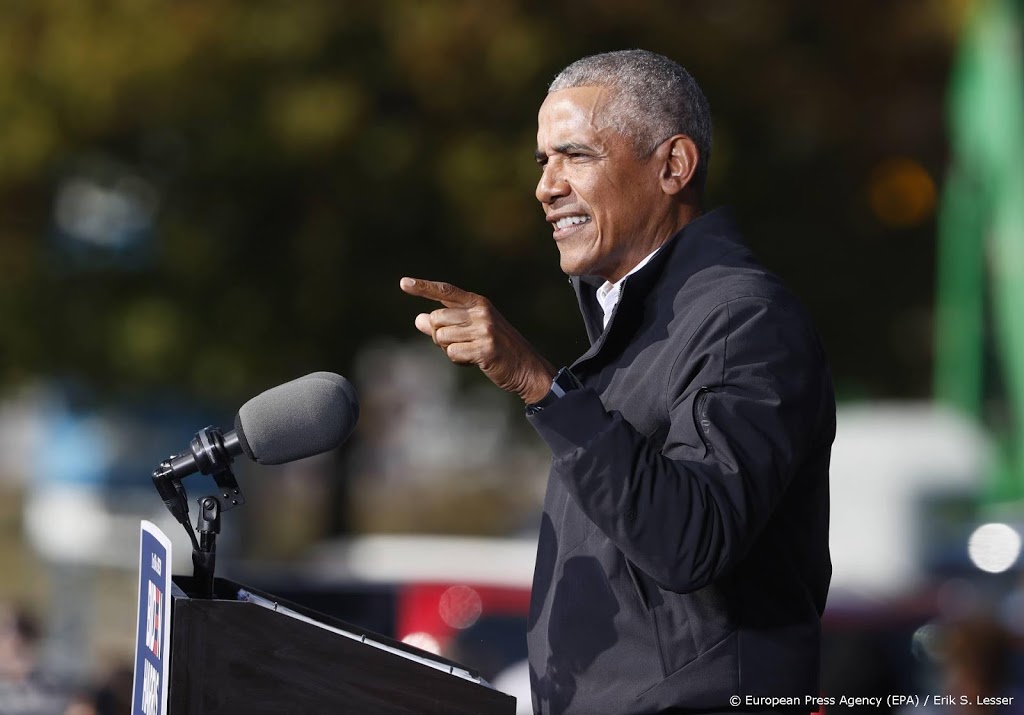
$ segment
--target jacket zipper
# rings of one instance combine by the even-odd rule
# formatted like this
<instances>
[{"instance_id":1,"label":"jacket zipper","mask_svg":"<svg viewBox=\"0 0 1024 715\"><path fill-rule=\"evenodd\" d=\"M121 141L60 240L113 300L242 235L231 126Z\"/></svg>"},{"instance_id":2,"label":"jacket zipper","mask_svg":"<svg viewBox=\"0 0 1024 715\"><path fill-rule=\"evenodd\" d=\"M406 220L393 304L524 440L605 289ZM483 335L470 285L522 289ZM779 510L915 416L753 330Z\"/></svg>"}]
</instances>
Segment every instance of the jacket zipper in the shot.
<instances>
[{"instance_id":1,"label":"jacket zipper","mask_svg":"<svg viewBox=\"0 0 1024 715\"><path fill-rule=\"evenodd\" d=\"M714 454L714 448L710 440L710 436L711 422L707 412L707 401L712 391L706 386L701 386L696 397L694 405L694 415L695 425L708 454Z\"/></svg>"}]
</instances>

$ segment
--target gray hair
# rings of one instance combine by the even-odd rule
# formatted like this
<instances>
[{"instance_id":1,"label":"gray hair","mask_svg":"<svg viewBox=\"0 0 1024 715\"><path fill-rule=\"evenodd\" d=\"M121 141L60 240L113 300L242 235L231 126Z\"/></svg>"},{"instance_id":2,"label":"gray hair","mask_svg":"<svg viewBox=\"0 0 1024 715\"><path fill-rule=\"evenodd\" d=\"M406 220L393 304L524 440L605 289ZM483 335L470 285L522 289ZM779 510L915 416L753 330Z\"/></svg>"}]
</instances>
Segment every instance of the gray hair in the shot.
<instances>
[{"instance_id":1,"label":"gray hair","mask_svg":"<svg viewBox=\"0 0 1024 715\"><path fill-rule=\"evenodd\" d=\"M694 184L699 196L703 194L711 150L711 122L708 101L693 77L679 64L661 55L644 50L634 49L606 53L585 57L569 65L557 75L548 88L548 94L563 89L587 86L606 87L614 91L608 108L613 128L632 138L639 156L649 156L665 139L676 134L687 135L694 143L699 153L698 164L694 177Z\"/></svg>"}]
</instances>

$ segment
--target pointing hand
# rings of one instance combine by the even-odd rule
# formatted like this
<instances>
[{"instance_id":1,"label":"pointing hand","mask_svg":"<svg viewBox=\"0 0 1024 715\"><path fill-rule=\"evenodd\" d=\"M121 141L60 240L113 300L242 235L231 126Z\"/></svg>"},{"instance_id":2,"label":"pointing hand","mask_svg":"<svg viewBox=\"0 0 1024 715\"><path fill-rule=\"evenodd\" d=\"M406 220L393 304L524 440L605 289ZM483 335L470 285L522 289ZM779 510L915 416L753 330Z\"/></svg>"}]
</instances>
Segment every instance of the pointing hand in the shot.
<instances>
[{"instance_id":1,"label":"pointing hand","mask_svg":"<svg viewBox=\"0 0 1024 715\"><path fill-rule=\"evenodd\" d=\"M547 394L556 371L494 307L488 299L447 283L407 278L401 279L400 286L405 293L439 302L444 306L429 313L420 313L415 320L415 326L421 332L431 337L453 363L477 365L491 381L504 390L518 394L527 404L537 403Z\"/></svg>"}]
</instances>

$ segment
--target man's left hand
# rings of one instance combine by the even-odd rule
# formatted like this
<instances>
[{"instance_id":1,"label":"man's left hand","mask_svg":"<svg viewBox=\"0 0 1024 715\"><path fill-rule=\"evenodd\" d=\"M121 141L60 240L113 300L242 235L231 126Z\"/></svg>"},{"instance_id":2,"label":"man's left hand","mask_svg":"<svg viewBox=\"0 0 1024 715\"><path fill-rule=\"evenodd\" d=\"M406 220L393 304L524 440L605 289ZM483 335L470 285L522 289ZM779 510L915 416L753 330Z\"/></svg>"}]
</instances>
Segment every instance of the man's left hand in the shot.
<instances>
[{"instance_id":1,"label":"man's left hand","mask_svg":"<svg viewBox=\"0 0 1024 715\"><path fill-rule=\"evenodd\" d=\"M448 283L408 278L402 278L400 288L408 294L436 301L445 306L430 313L419 314L415 320L416 328L433 339L434 343L443 349L450 360L456 364L476 364L492 382L502 389L517 394L528 404L539 402L549 391L555 370L493 306L487 298L461 289Z\"/></svg>"}]
</instances>

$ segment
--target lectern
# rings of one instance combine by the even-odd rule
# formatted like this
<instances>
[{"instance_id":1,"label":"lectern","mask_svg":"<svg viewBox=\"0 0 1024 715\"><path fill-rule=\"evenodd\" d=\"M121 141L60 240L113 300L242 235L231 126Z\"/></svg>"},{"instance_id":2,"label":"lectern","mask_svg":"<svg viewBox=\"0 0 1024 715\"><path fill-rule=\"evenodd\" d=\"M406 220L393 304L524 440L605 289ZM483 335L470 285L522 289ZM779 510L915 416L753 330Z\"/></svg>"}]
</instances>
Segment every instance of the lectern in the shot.
<instances>
[{"instance_id":1,"label":"lectern","mask_svg":"<svg viewBox=\"0 0 1024 715\"><path fill-rule=\"evenodd\" d=\"M143 522L140 546L140 579L133 714L152 715L169 715L399 715L514 715L515 699L489 687L476 674L458 664L228 580L215 578L216 540L221 530L221 514L246 502L230 467L235 456L244 453L258 462L281 463L338 446L350 432L359 410L353 389L343 377L330 373L315 373L260 394L241 408L235 430L225 433L211 426L199 431L190 443L190 451L162 461L152 474L153 483L171 514L184 526L192 544L194 576L170 578L170 540L151 524ZM219 493L200 498L196 529L190 524L188 499L182 480L195 473L212 475Z\"/></svg>"},{"instance_id":2,"label":"lectern","mask_svg":"<svg viewBox=\"0 0 1024 715\"><path fill-rule=\"evenodd\" d=\"M225 579L215 578L213 598L195 598L189 595L205 588L192 577L174 577L171 596L169 707L169 715L313 715L326 714L381 715L514 715L516 699L487 686L473 671L451 661Z\"/></svg>"}]
</instances>

